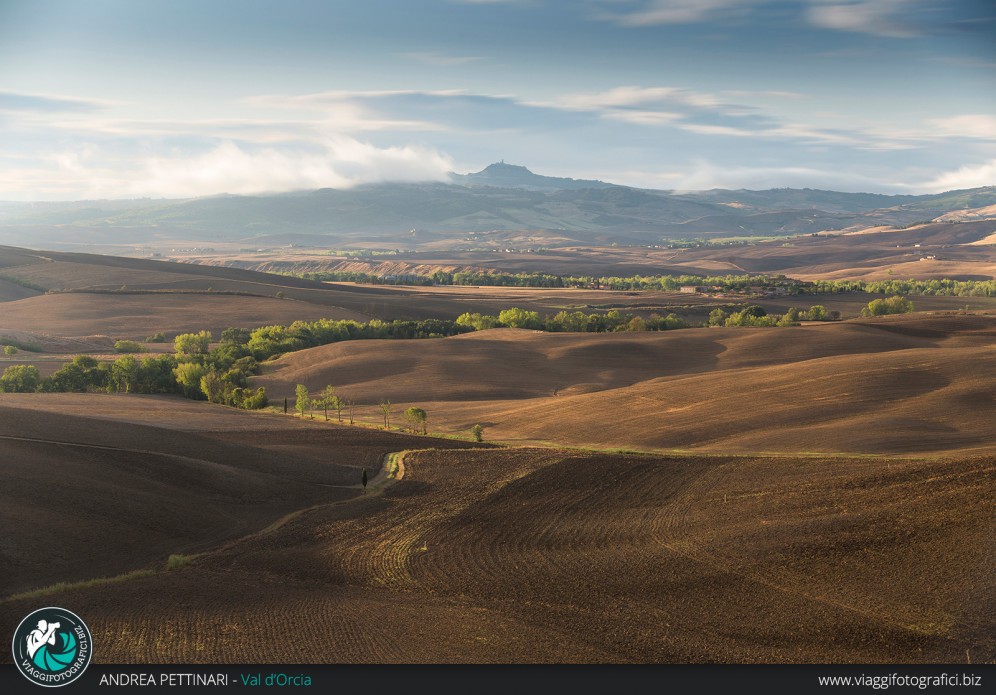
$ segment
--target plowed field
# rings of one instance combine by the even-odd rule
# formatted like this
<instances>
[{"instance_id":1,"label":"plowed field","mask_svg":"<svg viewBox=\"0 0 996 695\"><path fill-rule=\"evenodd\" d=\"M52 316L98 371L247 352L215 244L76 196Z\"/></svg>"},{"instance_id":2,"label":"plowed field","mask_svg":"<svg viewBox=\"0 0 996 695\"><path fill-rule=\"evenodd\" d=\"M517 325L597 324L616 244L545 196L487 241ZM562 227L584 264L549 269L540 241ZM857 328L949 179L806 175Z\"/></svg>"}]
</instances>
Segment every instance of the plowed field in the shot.
<instances>
[{"instance_id":1,"label":"plowed field","mask_svg":"<svg viewBox=\"0 0 996 695\"><path fill-rule=\"evenodd\" d=\"M316 506L276 527L206 553L182 569L105 586L64 591L51 598L86 616L102 659L109 662L875 662L938 662L993 659L993 497L996 468L992 459L933 461L893 459L671 458L574 453L547 449L413 452L405 455L403 480L354 500ZM14 622L30 607L27 601L2 604L3 622Z\"/></svg>"}]
</instances>

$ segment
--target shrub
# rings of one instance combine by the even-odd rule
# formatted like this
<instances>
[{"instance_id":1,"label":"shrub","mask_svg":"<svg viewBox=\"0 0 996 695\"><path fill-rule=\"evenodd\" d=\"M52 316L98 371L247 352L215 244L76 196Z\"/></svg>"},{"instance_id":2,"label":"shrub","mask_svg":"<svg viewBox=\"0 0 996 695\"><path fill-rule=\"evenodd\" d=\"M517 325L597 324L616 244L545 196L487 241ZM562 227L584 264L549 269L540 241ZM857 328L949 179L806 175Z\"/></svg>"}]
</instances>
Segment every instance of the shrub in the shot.
<instances>
[{"instance_id":1,"label":"shrub","mask_svg":"<svg viewBox=\"0 0 996 695\"><path fill-rule=\"evenodd\" d=\"M861 316L864 317L894 314L911 313L914 309L913 303L909 299L897 295L886 299L877 299L870 302L861 312Z\"/></svg>"},{"instance_id":2,"label":"shrub","mask_svg":"<svg viewBox=\"0 0 996 695\"><path fill-rule=\"evenodd\" d=\"M806 314L809 321L824 321L828 320L828 312L824 306L820 305L812 305Z\"/></svg>"},{"instance_id":3,"label":"shrub","mask_svg":"<svg viewBox=\"0 0 996 695\"><path fill-rule=\"evenodd\" d=\"M167 560L166 568L171 571L174 570L179 569L189 564L192 558L188 555L176 554L171 554Z\"/></svg>"},{"instance_id":4,"label":"shrub","mask_svg":"<svg viewBox=\"0 0 996 695\"><path fill-rule=\"evenodd\" d=\"M143 352L146 350L137 342L129 340L120 340L115 342L114 347L117 352L122 353L138 353Z\"/></svg>"},{"instance_id":5,"label":"shrub","mask_svg":"<svg viewBox=\"0 0 996 695\"><path fill-rule=\"evenodd\" d=\"M145 340L146 343L166 343L166 337L164 332L157 332L147 337Z\"/></svg>"},{"instance_id":6,"label":"shrub","mask_svg":"<svg viewBox=\"0 0 996 695\"><path fill-rule=\"evenodd\" d=\"M424 409L413 406L405 410L404 415L409 424L411 431L416 434L426 434L427 414Z\"/></svg>"},{"instance_id":7,"label":"shrub","mask_svg":"<svg viewBox=\"0 0 996 695\"><path fill-rule=\"evenodd\" d=\"M18 351L16 347L12 345L4 345L3 350L4 354L10 356L16 355Z\"/></svg>"},{"instance_id":8,"label":"shrub","mask_svg":"<svg viewBox=\"0 0 996 695\"><path fill-rule=\"evenodd\" d=\"M476 442L483 442L483 436L484 428L479 424L475 424L470 430Z\"/></svg>"}]
</instances>

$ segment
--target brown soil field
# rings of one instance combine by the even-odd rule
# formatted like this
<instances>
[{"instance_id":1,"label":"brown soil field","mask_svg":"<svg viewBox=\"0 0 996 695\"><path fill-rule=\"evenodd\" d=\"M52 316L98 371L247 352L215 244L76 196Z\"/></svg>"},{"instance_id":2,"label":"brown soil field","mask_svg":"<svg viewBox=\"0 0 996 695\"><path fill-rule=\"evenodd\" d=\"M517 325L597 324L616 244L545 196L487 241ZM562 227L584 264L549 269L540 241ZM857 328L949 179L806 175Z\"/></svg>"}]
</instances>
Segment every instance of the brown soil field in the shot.
<instances>
[{"instance_id":1,"label":"brown soil field","mask_svg":"<svg viewBox=\"0 0 996 695\"><path fill-rule=\"evenodd\" d=\"M21 330L13 330L0 326L0 343L11 341L38 347L44 353L66 353L70 354L91 353L106 353L113 352L113 346L115 341L107 336L94 335L73 337L55 336ZM37 354L27 350L22 350L18 356L22 357Z\"/></svg>"},{"instance_id":2,"label":"brown soil field","mask_svg":"<svg viewBox=\"0 0 996 695\"><path fill-rule=\"evenodd\" d=\"M71 290L95 287L143 286L150 284L181 282L188 279L187 275L170 272L170 265L163 264L161 269L152 270L145 268L110 268L106 266L76 262L49 261L51 262L40 262L11 269L7 274L17 278L51 290Z\"/></svg>"},{"instance_id":3,"label":"brown soil field","mask_svg":"<svg viewBox=\"0 0 996 695\"><path fill-rule=\"evenodd\" d=\"M443 339L345 342L293 353L269 362L256 380L278 404L302 382L315 392L329 384L359 404L361 422L380 423L379 400L392 400L395 426L409 404L428 410L430 431L459 438L425 437L235 409L167 396L84 394L0 394L0 505L6 525L0 544L0 625L9 630L37 605L65 605L85 618L94 636L96 660L106 663L272 663L791 662L980 663L996 661L996 430L996 298L914 297L917 314L774 329L690 329L658 333L564 334L502 329ZM186 331L330 318L452 318L465 311L619 308L647 313L682 303L693 317L719 304L749 300L773 311L819 303L853 317L874 295L811 296L753 300L622 292L324 285L242 269L0 248L0 272L58 288L155 290L145 294L72 292L10 298L0 305L0 331L44 348L38 359L24 351L0 365L35 363L47 374L76 351L110 356L112 340ZM952 245L950 262L977 269L991 249L981 246L962 258L960 246L991 232L965 224L799 241L790 247L669 250L678 267L801 269L874 273L910 259L897 238ZM615 269L656 267L666 252L615 248L603 254ZM568 266L572 254L599 264L602 249L557 252ZM522 254L523 269L550 270L541 254ZM486 427L484 447L466 441L475 422ZM378 473L366 492L358 485L362 468ZM167 569L172 554L185 555L183 567Z\"/></svg>"},{"instance_id":4,"label":"brown soil field","mask_svg":"<svg viewBox=\"0 0 996 695\"><path fill-rule=\"evenodd\" d=\"M315 390L330 384L358 403L395 402L399 412L411 403L427 409L433 431L465 434L475 422L484 425L489 439L512 443L551 442L568 445L655 450L894 453L990 450L996 443L992 423L996 417L996 382L985 376L996 370L996 316L979 314L915 314L784 329L714 328L640 334L556 334L502 329L431 341L361 341L335 344L286 355L266 365L264 375L254 380L276 398L292 395L297 382ZM367 409L362 416L376 422L376 409Z\"/></svg>"},{"instance_id":5,"label":"brown soil field","mask_svg":"<svg viewBox=\"0 0 996 695\"><path fill-rule=\"evenodd\" d=\"M273 527L199 556L185 567L102 586L63 589L45 598L82 614L92 630L99 661L113 663L674 662L963 663L967 653L976 664L996 659L991 630L996 611L992 597L994 460L990 457L954 460L630 456L522 449L467 452L424 451L405 455L403 480L350 501L320 504ZM11 627L35 604L29 599L0 603L0 622Z\"/></svg>"},{"instance_id":6,"label":"brown soil field","mask_svg":"<svg viewBox=\"0 0 996 695\"><path fill-rule=\"evenodd\" d=\"M936 277L991 278L996 272L996 249L990 241L996 231L996 219L961 222L941 221L902 229L879 227L857 231L839 230L740 245L712 245L675 249L628 245L614 246L579 246L569 241L537 244L556 247L532 253L491 249L460 250L460 244L447 243L436 248L424 247L417 252L347 261L304 249L288 251L275 249L271 254L236 253L229 249L195 256L182 256L182 260L221 266L225 265L256 270L288 270L292 271L349 270L363 272L431 274L436 268L449 271L486 269L583 275L690 274L764 273L782 274L803 279L886 279L890 277L932 278ZM938 262L918 262L920 255L937 255Z\"/></svg>"},{"instance_id":7,"label":"brown soil field","mask_svg":"<svg viewBox=\"0 0 996 695\"><path fill-rule=\"evenodd\" d=\"M0 278L0 302L5 302L14 301L28 297L35 296L42 293L40 291L27 288L10 281Z\"/></svg>"},{"instance_id":8,"label":"brown soil field","mask_svg":"<svg viewBox=\"0 0 996 695\"><path fill-rule=\"evenodd\" d=\"M289 324L296 320L316 320L320 318L351 319L367 321L369 317L347 309L316 305L289 299L205 294L96 294L62 293L43 295L4 304L0 319L0 335L8 328L55 336L76 336L98 333L117 339L143 340L151 334L162 331L170 336L187 331L210 330L217 338L225 328L236 326L254 327L276 324Z\"/></svg>"},{"instance_id":9,"label":"brown soil field","mask_svg":"<svg viewBox=\"0 0 996 695\"><path fill-rule=\"evenodd\" d=\"M164 563L168 554L194 552L262 528L287 513L315 504L345 499L359 494L360 467L377 472L385 454L423 443L423 438L299 421L289 417L237 411L168 397L67 394L0 394L0 501L5 517L0 597L65 581L105 577ZM457 441L440 446L468 446Z\"/></svg>"},{"instance_id":10,"label":"brown soil field","mask_svg":"<svg viewBox=\"0 0 996 695\"><path fill-rule=\"evenodd\" d=\"M351 319L364 322L374 318L388 319L455 318L466 311L497 315L503 309L516 306L550 316L563 309L589 312L613 309L645 315L677 312L691 322L703 321L713 308L735 304L753 303L763 305L769 312L783 313L790 305L804 309L818 303L852 318L877 295L861 293L754 299L743 297L712 297L679 293L451 287L424 288L402 287L377 287L329 284L330 290L271 287L270 297L220 294L225 281L196 280L204 285L203 294L163 292L147 294L74 292L47 294L5 302L0 317L0 334L34 333L42 345L53 344L52 351L63 352L61 336L81 336L97 333L117 339L141 340L159 330L170 334L207 329L217 336L231 325L248 328L322 318ZM996 310L996 297L925 297L913 297L916 309L930 311L964 309ZM273 297L278 290L286 293L284 300ZM213 281L215 293L206 292Z\"/></svg>"},{"instance_id":11,"label":"brown soil field","mask_svg":"<svg viewBox=\"0 0 996 695\"><path fill-rule=\"evenodd\" d=\"M253 328L264 325L322 318L353 319L452 319L467 311L494 314L515 305L549 316L561 310L605 311L613 308L645 315L675 312L693 322L702 322L713 308L749 302L759 304L772 312L783 312L790 306L821 304L849 319L876 296L862 293L771 298L717 297L676 293L481 287L393 287L313 282L240 269L93 255L30 251L0 247L0 264L7 263L5 273L56 291L42 295L12 283L3 303L0 329L32 332L49 336L101 335L139 340L156 331L174 333L205 329L217 333L230 326ZM917 310L996 310L996 297L915 297ZM613 254L634 253L634 249L610 249ZM645 266L632 272L654 270ZM673 256L681 250L666 251Z\"/></svg>"},{"instance_id":12,"label":"brown soil field","mask_svg":"<svg viewBox=\"0 0 996 695\"><path fill-rule=\"evenodd\" d=\"M860 292L850 293L821 293L775 297L755 297L735 294L720 296L674 292L642 291L447 286L431 287L410 287L380 286L385 293L403 297L415 305L452 306L450 318L467 311L496 315L502 310L514 306L538 312L542 315L552 315L562 310L585 311L616 309L646 316L652 313L663 315L674 312L693 321L704 321L714 308L733 305L754 304L762 306L770 313L783 313L790 307L805 309L818 303L828 309L840 311L843 318L856 318L869 302L885 295ZM910 297L917 311L963 310L967 306L972 310L996 310L996 297L923 296ZM369 287L362 285L348 285L344 283L327 283L334 286Z\"/></svg>"}]
</instances>

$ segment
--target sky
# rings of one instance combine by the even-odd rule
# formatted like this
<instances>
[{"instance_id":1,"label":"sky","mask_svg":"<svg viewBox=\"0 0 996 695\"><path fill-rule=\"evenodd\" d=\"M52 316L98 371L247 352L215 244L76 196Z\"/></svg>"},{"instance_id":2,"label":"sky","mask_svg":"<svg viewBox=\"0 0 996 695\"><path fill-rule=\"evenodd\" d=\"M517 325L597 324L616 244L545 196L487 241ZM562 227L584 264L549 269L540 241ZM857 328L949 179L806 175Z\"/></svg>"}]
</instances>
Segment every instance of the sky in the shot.
<instances>
[{"instance_id":1,"label":"sky","mask_svg":"<svg viewBox=\"0 0 996 695\"><path fill-rule=\"evenodd\" d=\"M996 9L991 2L963 0L325 0L169 0L0 0L0 202L248 194L393 181L445 180L448 172L474 172L498 160L526 166L537 173L672 190L791 187L893 193L926 193L996 184Z\"/></svg>"}]
</instances>

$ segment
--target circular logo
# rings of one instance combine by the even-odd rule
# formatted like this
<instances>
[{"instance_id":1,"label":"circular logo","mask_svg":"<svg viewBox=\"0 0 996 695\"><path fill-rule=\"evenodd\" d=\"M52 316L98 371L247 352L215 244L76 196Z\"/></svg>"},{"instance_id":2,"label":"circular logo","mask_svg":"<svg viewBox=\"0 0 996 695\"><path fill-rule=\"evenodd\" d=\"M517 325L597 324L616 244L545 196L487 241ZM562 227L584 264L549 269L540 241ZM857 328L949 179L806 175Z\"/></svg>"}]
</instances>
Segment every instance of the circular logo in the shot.
<instances>
[{"instance_id":1,"label":"circular logo","mask_svg":"<svg viewBox=\"0 0 996 695\"><path fill-rule=\"evenodd\" d=\"M12 648L14 662L20 672L31 681L44 687L56 687L65 685L77 679L88 667L92 654L92 640L90 630L77 615L63 608L49 607L34 611L24 618L14 633Z\"/></svg>"}]
</instances>

